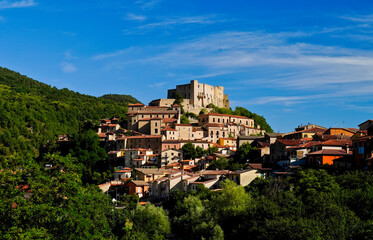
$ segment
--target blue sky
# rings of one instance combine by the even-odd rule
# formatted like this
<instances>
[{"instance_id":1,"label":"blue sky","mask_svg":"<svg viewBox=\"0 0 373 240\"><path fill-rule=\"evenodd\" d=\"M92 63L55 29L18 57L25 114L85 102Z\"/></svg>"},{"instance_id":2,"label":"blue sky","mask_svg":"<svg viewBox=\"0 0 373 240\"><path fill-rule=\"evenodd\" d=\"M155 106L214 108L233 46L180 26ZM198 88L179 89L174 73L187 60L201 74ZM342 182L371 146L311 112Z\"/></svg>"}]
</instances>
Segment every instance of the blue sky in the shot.
<instances>
[{"instance_id":1,"label":"blue sky","mask_svg":"<svg viewBox=\"0 0 373 240\"><path fill-rule=\"evenodd\" d=\"M275 131L285 132L292 131L296 126L310 122L327 127L355 127L373 116L373 1L356 0L352 1L305 1L301 0L287 1L266 0L260 1L216 0L212 1L182 0L94 0L90 1L0 0L0 65L59 88L68 88L81 93L99 96L109 93L130 94L146 104L153 99L166 97L168 88L196 79L204 83L224 86L233 107L242 106L265 117Z\"/></svg>"}]
</instances>

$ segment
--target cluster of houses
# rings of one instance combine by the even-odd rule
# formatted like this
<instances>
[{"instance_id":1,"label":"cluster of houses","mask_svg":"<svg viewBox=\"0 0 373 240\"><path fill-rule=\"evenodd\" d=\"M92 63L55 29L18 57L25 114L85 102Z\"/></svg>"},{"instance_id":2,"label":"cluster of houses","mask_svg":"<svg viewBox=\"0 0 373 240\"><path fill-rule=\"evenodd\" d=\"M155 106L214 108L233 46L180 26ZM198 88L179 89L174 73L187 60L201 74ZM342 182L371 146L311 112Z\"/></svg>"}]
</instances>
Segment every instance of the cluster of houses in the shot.
<instances>
[{"instance_id":1,"label":"cluster of houses","mask_svg":"<svg viewBox=\"0 0 373 240\"><path fill-rule=\"evenodd\" d=\"M300 166L305 167L318 168L322 166L347 169L358 169L371 168L373 161L373 120L369 120L359 125L359 129L355 128L326 128L312 124L297 127L294 132L284 134L280 133L268 133L264 132L260 135L249 134L244 136L243 131L228 131L229 137L224 138L221 132L217 133L222 137L216 138L216 132L210 133L206 127L210 124L220 124L228 129L228 125L232 123L252 126L252 120L236 116L209 113L200 115L197 124L180 124L176 122L172 124L165 124L161 121L161 134L170 131L175 132L175 139L170 139L165 135L149 135L133 130L126 130L113 126L117 124L109 119L103 120L98 135L107 134L102 140L106 146L124 148L119 150L110 151L109 156L114 160L120 159L122 165L117 167L113 181L100 185L102 190L118 197L124 194L136 194L143 200L157 201L169 198L171 190L178 189L184 191L196 190L199 184L212 190L219 189L219 183L225 179L229 179L243 186L247 185L257 177L280 177L294 174ZM229 158L233 157L237 149L245 143L250 144L254 149L245 168L237 171L221 170L210 170L206 169L212 161L222 157ZM218 151L213 153L209 156L191 159L184 159L182 147L186 143L191 143L204 149L211 147L216 147ZM203 129L201 135L194 135L197 129ZM108 130L109 125L117 130ZM195 136L204 136L197 140ZM109 143L117 140L116 144ZM113 134L118 136L112 139ZM103 133L104 128L108 131Z\"/></svg>"},{"instance_id":2,"label":"cluster of houses","mask_svg":"<svg viewBox=\"0 0 373 240\"><path fill-rule=\"evenodd\" d=\"M117 198L123 194L135 194L145 200L156 201L167 198L172 190L177 189L184 191L195 190L200 185L213 190L219 188L219 183L225 179L230 179L240 185L247 185L257 177L279 177L295 174L299 167L310 167L314 168L325 167L352 169L371 168L373 160L373 120L369 120L359 125L359 129L355 128L326 128L313 124L298 127L291 133L267 133L256 124L253 119L241 116L213 113L210 109L198 115L197 119L189 118L190 124L181 123L181 112L186 110L191 112L198 113L207 107L209 103L229 108L229 100L223 91L223 87L215 87L193 81L189 84L179 85L174 89L169 90L167 99L160 99L152 101L149 106L139 103L128 105L127 120L126 126L120 126L117 118L107 119L102 120L98 129L98 134L102 144L107 149L110 161L115 168L113 181L100 185L103 191L111 194ZM237 171L221 170L206 170L211 162L223 157L228 159L233 158L237 150L244 144L250 144L252 149L246 160L247 164L243 169ZM206 155L191 159L184 158L183 147L187 143L203 150L215 148ZM176 92L184 96L183 107L175 103Z\"/></svg>"}]
</instances>

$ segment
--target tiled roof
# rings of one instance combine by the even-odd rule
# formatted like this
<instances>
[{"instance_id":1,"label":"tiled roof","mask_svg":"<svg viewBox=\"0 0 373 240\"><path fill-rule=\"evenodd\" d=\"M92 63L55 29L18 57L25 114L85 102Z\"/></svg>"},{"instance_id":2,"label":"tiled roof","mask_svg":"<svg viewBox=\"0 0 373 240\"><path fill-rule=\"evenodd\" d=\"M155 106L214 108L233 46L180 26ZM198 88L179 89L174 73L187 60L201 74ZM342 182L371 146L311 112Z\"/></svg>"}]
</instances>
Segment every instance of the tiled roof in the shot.
<instances>
[{"instance_id":1,"label":"tiled roof","mask_svg":"<svg viewBox=\"0 0 373 240\"><path fill-rule=\"evenodd\" d=\"M218 116L233 117L238 118L249 119L251 119L243 116L232 115L224 114L212 113L208 113L206 114L200 115L200 117L205 116Z\"/></svg>"},{"instance_id":2,"label":"tiled roof","mask_svg":"<svg viewBox=\"0 0 373 240\"><path fill-rule=\"evenodd\" d=\"M263 168L261 163L249 163L248 165L253 169L261 170L265 170L270 171L273 169L271 168Z\"/></svg>"},{"instance_id":3,"label":"tiled roof","mask_svg":"<svg viewBox=\"0 0 373 240\"><path fill-rule=\"evenodd\" d=\"M297 140L285 139L277 139L277 142L279 142L287 146L292 146L299 145L301 142L301 140Z\"/></svg>"},{"instance_id":4,"label":"tiled roof","mask_svg":"<svg viewBox=\"0 0 373 240\"><path fill-rule=\"evenodd\" d=\"M131 182L135 184L137 186L148 186L149 184L147 182L139 180L132 180Z\"/></svg>"},{"instance_id":5,"label":"tiled roof","mask_svg":"<svg viewBox=\"0 0 373 240\"><path fill-rule=\"evenodd\" d=\"M128 107L142 106L146 106L144 104L140 103L136 103L134 104L129 104Z\"/></svg>"},{"instance_id":6,"label":"tiled roof","mask_svg":"<svg viewBox=\"0 0 373 240\"><path fill-rule=\"evenodd\" d=\"M325 146L346 146L347 143L350 147L352 144L352 140L348 140L342 139L338 140L336 139L334 140L328 140L324 142L322 142L318 145Z\"/></svg>"},{"instance_id":7,"label":"tiled roof","mask_svg":"<svg viewBox=\"0 0 373 240\"><path fill-rule=\"evenodd\" d=\"M168 127L163 128L162 131L177 131L177 130L167 126Z\"/></svg>"},{"instance_id":8,"label":"tiled roof","mask_svg":"<svg viewBox=\"0 0 373 240\"><path fill-rule=\"evenodd\" d=\"M221 127L225 128L225 126L221 124L215 123L210 123L204 126L209 127Z\"/></svg>"},{"instance_id":9,"label":"tiled roof","mask_svg":"<svg viewBox=\"0 0 373 240\"><path fill-rule=\"evenodd\" d=\"M177 122L177 119L173 118L162 118L162 120L164 123L168 123Z\"/></svg>"},{"instance_id":10,"label":"tiled roof","mask_svg":"<svg viewBox=\"0 0 373 240\"><path fill-rule=\"evenodd\" d=\"M228 174L229 170L205 170L205 171L201 173L204 175L224 175Z\"/></svg>"},{"instance_id":11,"label":"tiled roof","mask_svg":"<svg viewBox=\"0 0 373 240\"><path fill-rule=\"evenodd\" d=\"M327 149L322 149L324 150L321 150L313 152L306 154L307 155L330 155L337 156L352 155L352 153L348 153L344 150Z\"/></svg>"},{"instance_id":12,"label":"tiled roof","mask_svg":"<svg viewBox=\"0 0 373 240\"><path fill-rule=\"evenodd\" d=\"M313 146L317 145L321 143L320 141L308 141L310 142L303 143L299 145L290 147L287 149L300 149L311 148Z\"/></svg>"},{"instance_id":13,"label":"tiled roof","mask_svg":"<svg viewBox=\"0 0 373 240\"><path fill-rule=\"evenodd\" d=\"M324 128L314 127L315 128L306 129L298 132L307 133L322 133L326 131Z\"/></svg>"}]
</instances>

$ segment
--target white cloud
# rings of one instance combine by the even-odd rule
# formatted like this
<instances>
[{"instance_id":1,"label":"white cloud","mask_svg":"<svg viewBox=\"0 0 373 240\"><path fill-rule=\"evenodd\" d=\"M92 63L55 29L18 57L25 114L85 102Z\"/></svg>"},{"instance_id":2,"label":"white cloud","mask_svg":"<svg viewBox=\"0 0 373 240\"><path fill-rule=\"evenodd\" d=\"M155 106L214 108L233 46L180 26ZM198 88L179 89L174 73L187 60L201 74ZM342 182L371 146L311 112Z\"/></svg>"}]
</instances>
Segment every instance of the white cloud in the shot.
<instances>
[{"instance_id":1,"label":"white cloud","mask_svg":"<svg viewBox=\"0 0 373 240\"><path fill-rule=\"evenodd\" d=\"M147 18L146 16L133 14L132 13L128 13L126 19L128 20L137 21L141 22L146 20Z\"/></svg>"},{"instance_id":2,"label":"white cloud","mask_svg":"<svg viewBox=\"0 0 373 240\"><path fill-rule=\"evenodd\" d=\"M211 15L205 16L191 16L159 18L155 18L156 21L140 25L136 27L128 29L122 30L126 34L143 34L157 29L166 29L180 25L207 25L225 21L225 20L220 19L215 16ZM145 21L145 16L140 16L134 15L131 20Z\"/></svg>"},{"instance_id":3,"label":"white cloud","mask_svg":"<svg viewBox=\"0 0 373 240\"><path fill-rule=\"evenodd\" d=\"M61 70L65 73L71 73L77 71L77 69L72 63L66 62L61 62L60 64Z\"/></svg>"},{"instance_id":4,"label":"white cloud","mask_svg":"<svg viewBox=\"0 0 373 240\"><path fill-rule=\"evenodd\" d=\"M351 16L346 16L340 17L343 19L349 20L354 22L369 23L373 22L373 14L371 15L367 15Z\"/></svg>"},{"instance_id":5,"label":"white cloud","mask_svg":"<svg viewBox=\"0 0 373 240\"><path fill-rule=\"evenodd\" d=\"M129 52L132 48L127 48L129 49L118 50L113 52L101 54L96 55L91 58L96 61L98 60L102 60L116 57L123 55L124 55Z\"/></svg>"},{"instance_id":6,"label":"white cloud","mask_svg":"<svg viewBox=\"0 0 373 240\"><path fill-rule=\"evenodd\" d=\"M34 6L36 5L36 2L33 0L26 0L16 1L2 0L4 1L0 1L0 9L18 8L22 8Z\"/></svg>"},{"instance_id":7,"label":"white cloud","mask_svg":"<svg viewBox=\"0 0 373 240\"><path fill-rule=\"evenodd\" d=\"M146 9L151 8L159 4L162 0L139 0L134 3L139 6L143 9Z\"/></svg>"},{"instance_id":8,"label":"white cloud","mask_svg":"<svg viewBox=\"0 0 373 240\"><path fill-rule=\"evenodd\" d=\"M169 83L167 82L159 82L151 84L148 86L152 88L156 87L157 88L165 86L165 85Z\"/></svg>"}]
</instances>

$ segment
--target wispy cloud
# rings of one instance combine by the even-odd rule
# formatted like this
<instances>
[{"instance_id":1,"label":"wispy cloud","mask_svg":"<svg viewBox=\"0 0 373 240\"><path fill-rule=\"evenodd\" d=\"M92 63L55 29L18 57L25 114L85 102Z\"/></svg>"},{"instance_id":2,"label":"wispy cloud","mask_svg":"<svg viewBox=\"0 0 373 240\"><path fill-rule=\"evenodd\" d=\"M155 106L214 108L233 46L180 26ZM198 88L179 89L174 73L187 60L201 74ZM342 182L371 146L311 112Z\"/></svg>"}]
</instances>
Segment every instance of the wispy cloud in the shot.
<instances>
[{"instance_id":1,"label":"wispy cloud","mask_svg":"<svg viewBox=\"0 0 373 240\"><path fill-rule=\"evenodd\" d=\"M340 18L348 20L355 22L366 23L373 23L373 14L369 15L365 15L351 16L343 16Z\"/></svg>"},{"instance_id":2,"label":"wispy cloud","mask_svg":"<svg viewBox=\"0 0 373 240\"><path fill-rule=\"evenodd\" d=\"M117 57L125 54L129 52L132 48L127 48L129 49L124 49L115 51L113 52L101 54L96 55L90 58L93 60L98 61L96 60L101 60Z\"/></svg>"},{"instance_id":3,"label":"wispy cloud","mask_svg":"<svg viewBox=\"0 0 373 240\"><path fill-rule=\"evenodd\" d=\"M77 70L76 66L71 63L67 62L61 62L60 64L61 70L65 73L71 73L77 71Z\"/></svg>"},{"instance_id":4,"label":"wispy cloud","mask_svg":"<svg viewBox=\"0 0 373 240\"><path fill-rule=\"evenodd\" d=\"M139 7L143 9L147 9L152 8L160 3L163 0L139 0L134 3L139 6Z\"/></svg>"},{"instance_id":5,"label":"wispy cloud","mask_svg":"<svg viewBox=\"0 0 373 240\"><path fill-rule=\"evenodd\" d=\"M16 1L2 0L4 1L0 1L0 9L18 8L22 8L34 6L36 5L36 2L33 0L28 0Z\"/></svg>"},{"instance_id":6,"label":"wispy cloud","mask_svg":"<svg viewBox=\"0 0 373 240\"><path fill-rule=\"evenodd\" d=\"M216 16L209 15L207 16L192 16L174 17L160 18L156 18L151 22L134 27L135 28L125 29L123 32L126 34L143 34L154 30L165 29L171 28L180 25L207 25L225 21L225 20L217 18ZM136 16L132 16L133 20L144 21L143 17L147 19L145 16L140 16L134 15Z\"/></svg>"},{"instance_id":7,"label":"wispy cloud","mask_svg":"<svg viewBox=\"0 0 373 240\"><path fill-rule=\"evenodd\" d=\"M157 88L165 86L165 85L169 83L167 82L159 82L151 84L148 86L152 88L156 87Z\"/></svg>"},{"instance_id":8,"label":"wispy cloud","mask_svg":"<svg viewBox=\"0 0 373 240\"><path fill-rule=\"evenodd\" d=\"M147 17L143 15L139 15L131 13L128 13L125 19L134 21L138 21L141 22L146 20L147 18Z\"/></svg>"}]
</instances>

